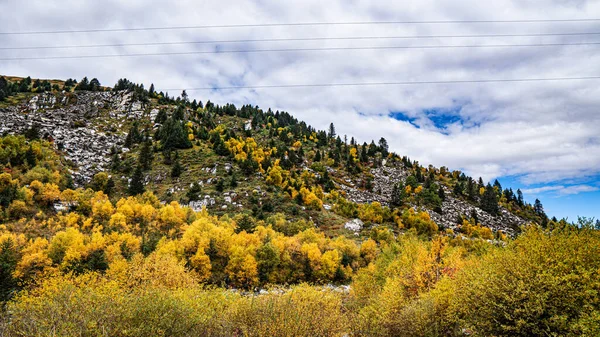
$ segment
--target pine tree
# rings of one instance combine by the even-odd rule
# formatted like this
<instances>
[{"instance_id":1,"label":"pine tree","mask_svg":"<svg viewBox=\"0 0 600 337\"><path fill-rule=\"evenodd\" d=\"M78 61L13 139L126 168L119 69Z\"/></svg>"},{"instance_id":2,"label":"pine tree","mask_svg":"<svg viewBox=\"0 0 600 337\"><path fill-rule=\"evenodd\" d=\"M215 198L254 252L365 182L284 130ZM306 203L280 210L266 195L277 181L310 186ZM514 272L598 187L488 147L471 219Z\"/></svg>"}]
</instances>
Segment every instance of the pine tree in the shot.
<instances>
[{"instance_id":1,"label":"pine tree","mask_svg":"<svg viewBox=\"0 0 600 337\"><path fill-rule=\"evenodd\" d=\"M166 121L168 117L167 113L165 109L160 109L158 113L155 118L155 123L159 123L162 124Z\"/></svg>"},{"instance_id":2,"label":"pine tree","mask_svg":"<svg viewBox=\"0 0 600 337\"><path fill-rule=\"evenodd\" d=\"M236 172L232 173L232 174L229 186L232 188L236 188L238 185L237 179L235 173Z\"/></svg>"},{"instance_id":3,"label":"pine tree","mask_svg":"<svg viewBox=\"0 0 600 337\"><path fill-rule=\"evenodd\" d=\"M315 156L313 160L315 162L320 162L322 159L321 154L319 150L317 150Z\"/></svg>"},{"instance_id":4,"label":"pine tree","mask_svg":"<svg viewBox=\"0 0 600 337\"><path fill-rule=\"evenodd\" d=\"M444 190L442 186L439 186L438 193L438 195L440 199L442 202L445 201L446 197Z\"/></svg>"},{"instance_id":5,"label":"pine tree","mask_svg":"<svg viewBox=\"0 0 600 337\"><path fill-rule=\"evenodd\" d=\"M540 200L538 199L536 199L534 203L534 212L538 215L542 217L543 217L546 215L542 204Z\"/></svg>"},{"instance_id":6,"label":"pine tree","mask_svg":"<svg viewBox=\"0 0 600 337\"><path fill-rule=\"evenodd\" d=\"M390 201L390 206L395 207L400 207L403 203L405 196L405 190L404 186L402 182L398 182L398 183L393 185L391 198Z\"/></svg>"},{"instance_id":7,"label":"pine tree","mask_svg":"<svg viewBox=\"0 0 600 337\"><path fill-rule=\"evenodd\" d=\"M173 114L172 118L176 120L180 121L184 120L185 116L185 106L183 105L179 105Z\"/></svg>"},{"instance_id":8,"label":"pine tree","mask_svg":"<svg viewBox=\"0 0 600 337\"><path fill-rule=\"evenodd\" d=\"M37 165L37 157L31 145L30 145L29 149L26 151L25 156L25 160L29 166L30 167L32 168Z\"/></svg>"},{"instance_id":9,"label":"pine tree","mask_svg":"<svg viewBox=\"0 0 600 337\"><path fill-rule=\"evenodd\" d=\"M224 183L223 179L219 179L216 184L215 189L219 192L223 192L224 188Z\"/></svg>"},{"instance_id":10,"label":"pine tree","mask_svg":"<svg viewBox=\"0 0 600 337\"><path fill-rule=\"evenodd\" d=\"M163 151L174 149L183 149L192 147L192 144L188 137L186 129L182 122L178 121L173 118L168 118L165 122L160 131L158 138L161 142Z\"/></svg>"},{"instance_id":11,"label":"pine tree","mask_svg":"<svg viewBox=\"0 0 600 337\"><path fill-rule=\"evenodd\" d=\"M381 137L379 141L379 150L381 151L382 155L384 158L387 157L389 153L388 144L385 138Z\"/></svg>"},{"instance_id":12,"label":"pine tree","mask_svg":"<svg viewBox=\"0 0 600 337\"><path fill-rule=\"evenodd\" d=\"M498 193L502 193L502 187L499 181L496 179L493 186L497 188L498 192Z\"/></svg>"},{"instance_id":13,"label":"pine tree","mask_svg":"<svg viewBox=\"0 0 600 337\"><path fill-rule=\"evenodd\" d=\"M366 163L370 160L368 160L367 146L366 142L362 145L360 155L360 160L362 163Z\"/></svg>"},{"instance_id":14,"label":"pine tree","mask_svg":"<svg viewBox=\"0 0 600 337\"><path fill-rule=\"evenodd\" d=\"M134 121L125 140L125 147L131 148L133 145L139 143L142 139L142 135L139 130L139 125L138 121Z\"/></svg>"},{"instance_id":15,"label":"pine tree","mask_svg":"<svg viewBox=\"0 0 600 337\"><path fill-rule=\"evenodd\" d=\"M143 142L141 147L140 147L138 160L139 164L142 168L142 170L146 171L151 169L153 160L153 156L152 143L147 134L146 136L146 140Z\"/></svg>"},{"instance_id":16,"label":"pine tree","mask_svg":"<svg viewBox=\"0 0 600 337\"><path fill-rule=\"evenodd\" d=\"M471 212L471 218L472 218L475 225L479 224L479 221L477 213L475 209L472 209Z\"/></svg>"},{"instance_id":17,"label":"pine tree","mask_svg":"<svg viewBox=\"0 0 600 337\"><path fill-rule=\"evenodd\" d=\"M113 177L111 175L108 180L105 186L103 191L106 195L110 196L114 190L115 184Z\"/></svg>"},{"instance_id":18,"label":"pine tree","mask_svg":"<svg viewBox=\"0 0 600 337\"><path fill-rule=\"evenodd\" d=\"M485 190L481 200L481 208L485 211L493 215L497 215L499 211L498 202L498 196L494 189L489 182L485 189Z\"/></svg>"},{"instance_id":19,"label":"pine tree","mask_svg":"<svg viewBox=\"0 0 600 337\"><path fill-rule=\"evenodd\" d=\"M130 181L128 189L128 193L133 196L144 193L145 189L144 182L144 178L142 169L140 165L137 165L135 170L134 171Z\"/></svg>"},{"instance_id":20,"label":"pine tree","mask_svg":"<svg viewBox=\"0 0 600 337\"><path fill-rule=\"evenodd\" d=\"M330 139L334 139L336 135L336 133L335 128L333 123L330 123L329 129L329 133L328 136Z\"/></svg>"},{"instance_id":21,"label":"pine tree","mask_svg":"<svg viewBox=\"0 0 600 337\"><path fill-rule=\"evenodd\" d=\"M453 194L456 196L461 196L463 195L464 187L463 183L459 181L455 184L453 191Z\"/></svg>"},{"instance_id":22,"label":"pine tree","mask_svg":"<svg viewBox=\"0 0 600 337\"><path fill-rule=\"evenodd\" d=\"M521 207L525 206L524 205L524 200L522 191L519 189L517 189L517 204Z\"/></svg>"},{"instance_id":23,"label":"pine tree","mask_svg":"<svg viewBox=\"0 0 600 337\"><path fill-rule=\"evenodd\" d=\"M173 178L177 178L181 175L182 171L182 169L179 158L178 152L175 152L174 164L173 165L171 171L171 177Z\"/></svg>"}]
</instances>

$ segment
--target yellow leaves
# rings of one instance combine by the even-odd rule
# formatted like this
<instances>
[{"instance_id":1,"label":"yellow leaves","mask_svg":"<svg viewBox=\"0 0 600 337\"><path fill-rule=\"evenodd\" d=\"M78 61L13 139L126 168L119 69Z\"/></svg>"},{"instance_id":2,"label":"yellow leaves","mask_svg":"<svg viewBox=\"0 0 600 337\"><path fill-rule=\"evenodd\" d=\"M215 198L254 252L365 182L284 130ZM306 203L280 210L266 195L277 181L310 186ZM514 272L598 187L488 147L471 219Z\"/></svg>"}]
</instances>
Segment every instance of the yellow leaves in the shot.
<instances>
[{"instance_id":1,"label":"yellow leaves","mask_svg":"<svg viewBox=\"0 0 600 337\"><path fill-rule=\"evenodd\" d=\"M198 249L196 253L190 260L190 264L194 270L197 274L199 281L203 282L208 280L210 278L211 274L212 265L211 264L210 259L205 253L204 249Z\"/></svg>"},{"instance_id":2,"label":"yellow leaves","mask_svg":"<svg viewBox=\"0 0 600 337\"><path fill-rule=\"evenodd\" d=\"M410 229L414 228L418 234L431 235L438 231L438 226L431 219L428 213L424 211L418 212L411 208L403 212L402 217L402 223L404 224L405 228Z\"/></svg>"},{"instance_id":3,"label":"yellow leaves","mask_svg":"<svg viewBox=\"0 0 600 337\"><path fill-rule=\"evenodd\" d=\"M91 199L92 205L92 216L98 223L102 224L108 221L111 217L114 211L114 207L106 195L102 192L97 192L95 196Z\"/></svg>"},{"instance_id":4,"label":"yellow leaves","mask_svg":"<svg viewBox=\"0 0 600 337\"><path fill-rule=\"evenodd\" d=\"M420 184L419 187L418 185L416 189L415 187L414 193L416 194L420 194L422 192L423 188Z\"/></svg>"},{"instance_id":5,"label":"yellow leaves","mask_svg":"<svg viewBox=\"0 0 600 337\"><path fill-rule=\"evenodd\" d=\"M367 265L371 263L375 260L379 253L379 249L376 242L372 239L368 239L362 243L360 247L360 255L363 259L364 261L364 265Z\"/></svg>"},{"instance_id":6,"label":"yellow leaves","mask_svg":"<svg viewBox=\"0 0 600 337\"><path fill-rule=\"evenodd\" d=\"M14 272L14 277L24 280L27 280L33 278L40 273L51 267L53 261L47 256L46 249L48 245L48 241L43 238L37 238L34 240L30 240L27 246L21 251L22 257L18 263Z\"/></svg>"},{"instance_id":7,"label":"yellow leaves","mask_svg":"<svg viewBox=\"0 0 600 337\"><path fill-rule=\"evenodd\" d=\"M8 215L12 218L17 219L26 216L26 215L29 211L29 209L27 205L24 201L18 200L14 200L9 206L7 212L8 210Z\"/></svg>"},{"instance_id":8,"label":"yellow leaves","mask_svg":"<svg viewBox=\"0 0 600 337\"><path fill-rule=\"evenodd\" d=\"M55 264L59 264L64 268L68 267L69 265L77 262L86 251L84 242L85 236L75 228L67 228L66 230L58 233L51 240L48 250L48 255Z\"/></svg>"},{"instance_id":9,"label":"yellow leaves","mask_svg":"<svg viewBox=\"0 0 600 337\"><path fill-rule=\"evenodd\" d=\"M135 254L129 262L122 260L111 263L106 273L109 280L115 280L120 284L128 288L133 289L141 287L173 289L179 289L185 287L191 287L195 285L197 281L193 274L187 272L183 262L179 262L176 258L168 254L159 254L153 253L145 258L140 254Z\"/></svg>"},{"instance_id":10,"label":"yellow leaves","mask_svg":"<svg viewBox=\"0 0 600 337\"><path fill-rule=\"evenodd\" d=\"M300 190L300 194L302 195L303 201L305 205L312 209L319 210L322 208L322 200L313 192L304 187L303 186ZM318 189L317 192L319 192Z\"/></svg>"},{"instance_id":11,"label":"yellow leaves","mask_svg":"<svg viewBox=\"0 0 600 337\"><path fill-rule=\"evenodd\" d=\"M313 274L313 277L322 282L333 279L334 276L340 266L341 258L341 254L336 250L329 250L324 253L322 253L317 244L313 242L314 243L304 243L301 247L301 251L307 258Z\"/></svg>"},{"instance_id":12,"label":"yellow leaves","mask_svg":"<svg viewBox=\"0 0 600 337\"><path fill-rule=\"evenodd\" d=\"M342 258L340 253L336 250L330 250L325 252L322 256L321 261L321 268L320 272L317 277L325 281L333 279L337 270L340 266L340 263Z\"/></svg>"},{"instance_id":13,"label":"yellow leaves","mask_svg":"<svg viewBox=\"0 0 600 337\"><path fill-rule=\"evenodd\" d=\"M366 221L374 223L379 223L379 224L383 222L384 214L384 210L382 206L379 202L375 202L368 204L358 204L358 216L362 221Z\"/></svg>"},{"instance_id":14,"label":"yellow leaves","mask_svg":"<svg viewBox=\"0 0 600 337\"><path fill-rule=\"evenodd\" d=\"M316 270L320 269L320 266L322 254L317 244L313 242L314 243L306 243L302 244L301 248L301 252L306 255L309 261L311 268L311 269Z\"/></svg>"},{"instance_id":15,"label":"yellow leaves","mask_svg":"<svg viewBox=\"0 0 600 337\"><path fill-rule=\"evenodd\" d=\"M294 149L295 150L297 151L301 146L302 148L302 142L300 141L295 141L292 146Z\"/></svg>"},{"instance_id":16,"label":"yellow leaves","mask_svg":"<svg viewBox=\"0 0 600 337\"><path fill-rule=\"evenodd\" d=\"M183 261L185 256L184 247L180 245L178 241L168 239L164 237L159 240L154 253L161 256L166 255L171 256L175 258L179 261Z\"/></svg>"},{"instance_id":17,"label":"yellow leaves","mask_svg":"<svg viewBox=\"0 0 600 337\"><path fill-rule=\"evenodd\" d=\"M171 202L170 204L163 207L159 209L158 213L158 217L160 221L159 230L167 232L174 229L178 229L185 223L186 217L186 213L184 209L176 202ZM149 205L145 205L142 209L143 210L150 206Z\"/></svg>"},{"instance_id":18,"label":"yellow leaves","mask_svg":"<svg viewBox=\"0 0 600 337\"><path fill-rule=\"evenodd\" d=\"M479 192L480 195L483 196L485 192L485 188L484 187L480 187Z\"/></svg>"},{"instance_id":19,"label":"yellow leaves","mask_svg":"<svg viewBox=\"0 0 600 337\"><path fill-rule=\"evenodd\" d=\"M278 158L269 169L267 173L266 182L269 184L277 186L282 186L282 184L284 176L284 171L280 166L279 164L280 162Z\"/></svg>"},{"instance_id":20,"label":"yellow leaves","mask_svg":"<svg viewBox=\"0 0 600 337\"><path fill-rule=\"evenodd\" d=\"M351 157L356 161L358 156L357 153L357 149L353 147L352 147L349 152Z\"/></svg>"},{"instance_id":21,"label":"yellow leaves","mask_svg":"<svg viewBox=\"0 0 600 337\"><path fill-rule=\"evenodd\" d=\"M237 246L232 248L229 262L225 270L234 285L243 288L250 288L258 283L258 278L257 263L255 257L248 253L246 253L242 247Z\"/></svg>"},{"instance_id":22,"label":"yellow leaves","mask_svg":"<svg viewBox=\"0 0 600 337\"><path fill-rule=\"evenodd\" d=\"M117 212L111 216L109 223L109 229L117 231L121 231L124 232L128 230L129 228L127 224L127 217L123 213Z\"/></svg>"},{"instance_id":23,"label":"yellow leaves","mask_svg":"<svg viewBox=\"0 0 600 337\"><path fill-rule=\"evenodd\" d=\"M493 240L493 233L489 227L482 226L479 224L474 225L465 219L463 219L463 223L461 225L461 231L471 238L480 238L486 240Z\"/></svg>"}]
</instances>

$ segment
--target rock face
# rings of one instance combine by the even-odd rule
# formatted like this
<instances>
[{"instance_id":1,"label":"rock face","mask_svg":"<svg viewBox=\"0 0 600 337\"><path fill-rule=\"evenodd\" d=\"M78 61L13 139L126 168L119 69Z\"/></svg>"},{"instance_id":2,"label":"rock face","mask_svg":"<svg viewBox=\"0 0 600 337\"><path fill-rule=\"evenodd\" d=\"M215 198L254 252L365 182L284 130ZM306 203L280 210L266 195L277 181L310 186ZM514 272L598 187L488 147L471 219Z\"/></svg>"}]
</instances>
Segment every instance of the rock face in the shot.
<instances>
[{"instance_id":1,"label":"rock face","mask_svg":"<svg viewBox=\"0 0 600 337\"><path fill-rule=\"evenodd\" d=\"M442 212L441 214L429 209L426 210L435 223L445 228L456 229L458 226L457 220L459 216L469 217L475 212L480 223L494 230L501 230L505 233L512 236L516 233L516 228L526 223L525 220L511 213L507 210L501 207L499 215L494 216L467 202L454 197L449 190L446 189L446 199L442 205ZM393 167L385 166L373 169L369 172L373 175L372 190L368 191L357 187L357 183L348 178L336 184L338 188L346 192L347 198L353 202L362 203L378 202L384 205L388 206L391 197L393 185L408 178L409 172L402 167L395 166ZM345 225L353 226L350 222Z\"/></svg>"},{"instance_id":2,"label":"rock face","mask_svg":"<svg viewBox=\"0 0 600 337\"><path fill-rule=\"evenodd\" d=\"M500 209L500 215L494 216L462 200L453 197L447 194L446 200L442 203L442 215L432 210L427 210L430 216L438 226L442 226L446 228L455 229L458 225L456 219L460 216L470 217L473 212L476 213L479 222L495 231L500 230L511 236L515 235L515 229L527 222L502 207Z\"/></svg>"},{"instance_id":3,"label":"rock face","mask_svg":"<svg viewBox=\"0 0 600 337\"><path fill-rule=\"evenodd\" d=\"M94 174L107 168L110 163L109 153L113 146L122 147L126 133L118 128L128 119L141 117L144 113L140 102L133 101L131 93L123 92L77 92L66 94L40 94L33 97L27 102L19 106L13 106L0 110L0 134L18 134L35 126L39 128L40 137L53 140L56 147L65 153L65 158L73 162L76 167L71 173L76 184L81 185L89 181ZM110 123L101 124L95 118L103 115Z\"/></svg>"},{"instance_id":4,"label":"rock face","mask_svg":"<svg viewBox=\"0 0 600 337\"><path fill-rule=\"evenodd\" d=\"M344 228L354 232L360 232L362 229L364 224L363 223L360 219L354 219L352 220L347 222L344 226Z\"/></svg>"}]
</instances>

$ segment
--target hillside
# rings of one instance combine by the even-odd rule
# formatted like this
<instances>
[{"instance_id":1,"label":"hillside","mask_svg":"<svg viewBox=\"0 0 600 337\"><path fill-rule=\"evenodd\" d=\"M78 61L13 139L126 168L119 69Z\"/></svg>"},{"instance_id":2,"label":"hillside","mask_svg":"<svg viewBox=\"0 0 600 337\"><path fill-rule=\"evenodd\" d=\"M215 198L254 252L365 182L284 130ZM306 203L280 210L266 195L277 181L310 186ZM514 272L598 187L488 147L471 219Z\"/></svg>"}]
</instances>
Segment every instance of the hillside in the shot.
<instances>
[{"instance_id":1,"label":"hillside","mask_svg":"<svg viewBox=\"0 0 600 337\"><path fill-rule=\"evenodd\" d=\"M285 112L274 112L250 106L238 108L232 105L219 106L209 102L190 102L185 98L170 98L161 93L149 92L125 80L117 91L100 88L96 91L74 90L66 92L22 93L12 96L2 105L0 129L3 133L22 133L31 128L38 128L41 137L52 141L71 166L75 186L87 186L96 172L107 172L116 184L111 196L117 198L127 194L128 182L135 170L145 136L151 144L150 160L143 172L145 189L153 191L162 201L176 200L199 210L203 205L216 214L233 214L239 211L252 211L253 215L261 217L280 212L290 217L309 220L325 231L342 229L349 220L359 218L369 226L373 224L386 225L396 231L402 227L394 223L394 216L413 206L426 211L440 229L460 230L463 218L509 235L517 234L520 226L530 221L545 222L545 214L536 211L517 194L494 183L491 206L485 206L485 183L448 168L423 167L417 162L388 151L385 139L357 145L351 136L339 136L330 130L318 131ZM164 145L157 134L169 117L184 126L186 134L191 140L183 139L182 144ZM342 210L334 204L336 197L359 205L377 202L386 209L381 211L382 220L359 215L356 210ZM301 202L297 196L303 188L316 191L323 206L308 207L305 192ZM175 154L180 158L181 177L170 177ZM281 168L282 182L269 183L269 175ZM335 197L323 198L322 192L338 191Z\"/></svg>"},{"instance_id":2,"label":"hillside","mask_svg":"<svg viewBox=\"0 0 600 337\"><path fill-rule=\"evenodd\" d=\"M110 89L95 79L52 81L0 77L0 300L2 304L0 331L9 335L172 336L204 335L209 336L387 336L542 335L549 330L561 335L593 335L598 332L600 240L592 222L572 224L547 217L539 200L533 205L524 202L522 194L496 182L486 182L445 167L421 166L419 162L390 151L384 138L359 145L351 135L336 135L334 122L328 130L317 130L285 112L250 106L218 105L189 99L185 92L175 98L123 79Z\"/></svg>"}]
</instances>

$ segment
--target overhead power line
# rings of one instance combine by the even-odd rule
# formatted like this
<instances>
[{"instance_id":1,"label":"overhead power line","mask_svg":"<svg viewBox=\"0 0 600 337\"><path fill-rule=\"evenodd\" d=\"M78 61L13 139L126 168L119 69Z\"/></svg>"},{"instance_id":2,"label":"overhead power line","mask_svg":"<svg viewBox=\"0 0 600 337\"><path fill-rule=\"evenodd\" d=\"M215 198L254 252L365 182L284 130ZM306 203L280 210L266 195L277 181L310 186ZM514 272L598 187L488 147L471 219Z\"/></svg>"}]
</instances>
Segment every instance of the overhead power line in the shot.
<instances>
[{"instance_id":1,"label":"overhead power line","mask_svg":"<svg viewBox=\"0 0 600 337\"><path fill-rule=\"evenodd\" d=\"M387 50L418 49L436 49L459 48L493 48L516 47L545 47L568 46L600 45L600 42L583 42L579 43L557 43L535 44L506 44L484 45L448 45L426 46L382 46L360 47L333 47L311 48L293 48L271 49L228 50L199 51L177 52L137 53L125 54L93 55L53 56L17 57L0 58L0 61L16 61L39 60L72 59L84 59L103 58L126 57L161 56L191 55L212 54L229 54L252 53L277 52L301 52L324 51L370 50Z\"/></svg>"},{"instance_id":2,"label":"overhead power line","mask_svg":"<svg viewBox=\"0 0 600 337\"><path fill-rule=\"evenodd\" d=\"M464 80L444 80L422 81L387 82L348 83L305 84L291 84L269 85L234 86L212 87L184 88L175 89L175 88L164 89L160 90L164 92L173 91L180 91L184 90L189 91L214 90L256 89L289 88L331 87L344 87L367 86L379 86L402 85L416 85L439 84L453 84L476 83L491 83L514 82L533 82L556 81L594 80L600 79L600 76L588 76L586 77L568 77L546 78L530 78L508 79L486 79Z\"/></svg>"},{"instance_id":3,"label":"overhead power line","mask_svg":"<svg viewBox=\"0 0 600 337\"><path fill-rule=\"evenodd\" d=\"M256 39L218 40L192 41L164 42L132 43L106 44L76 45L50 46L36 46L14 47L0 47L0 50L25 50L48 49L67 49L90 48L113 47L144 46L184 45L203 44L243 43L268 42L303 41L319 41L342 40L369 40L402 39L420 39L443 38L468 38L511 37L535 37L558 36L583 36L600 35L600 32L569 32L565 33L543 33L521 34L487 34L465 35L443 35L389 36L363 36L341 37L315 37L293 38L278 38Z\"/></svg>"},{"instance_id":4,"label":"overhead power line","mask_svg":"<svg viewBox=\"0 0 600 337\"><path fill-rule=\"evenodd\" d=\"M182 30L187 29L237 28L266 27L314 26L326 26L369 25L415 24L470 24L493 23L565 23L569 22L573 23L596 22L600 22L600 18L581 18L579 19L527 19L505 20L450 20L406 21L387 21L353 22L316 22L294 23L274 23L252 24L207 25L175 26L149 27L125 28L89 29L62 30L28 31L0 32L0 35L30 35L53 34L88 33L113 32L136 31Z\"/></svg>"}]
</instances>

